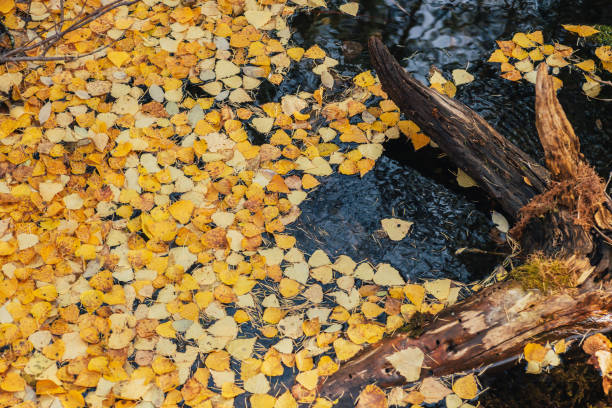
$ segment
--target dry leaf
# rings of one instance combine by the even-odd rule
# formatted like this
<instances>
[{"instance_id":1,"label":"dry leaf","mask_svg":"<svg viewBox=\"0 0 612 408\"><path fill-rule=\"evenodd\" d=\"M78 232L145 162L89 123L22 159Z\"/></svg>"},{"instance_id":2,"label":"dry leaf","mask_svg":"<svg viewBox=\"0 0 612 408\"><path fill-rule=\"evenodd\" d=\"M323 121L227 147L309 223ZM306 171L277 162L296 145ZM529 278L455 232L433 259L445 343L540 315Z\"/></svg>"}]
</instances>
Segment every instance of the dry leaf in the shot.
<instances>
[{"instance_id":1,"label":"dry leaf","mask_svg":"<svg viewBox=\"0 0 612 408\"><path fill-rule=\"evenodd\" d=\"M413 222L403 220L395 218L390 218L381 220L382 228L392 241L400 241L406 236L410 229L413 224Z\"/></svg>"},{"instance_id":2,"label":"dry leaf","mask_svg":"<svg viewBox=\"0 0 612 408\"><path fill-rule=\"evenodd\" d=\"M343 12L344 13L354 16L356 16L358 12L359 8L359 3L355 2L348 2L350 3L346 3L339 6L339 10Z\"/></svg>"}]
</instances>

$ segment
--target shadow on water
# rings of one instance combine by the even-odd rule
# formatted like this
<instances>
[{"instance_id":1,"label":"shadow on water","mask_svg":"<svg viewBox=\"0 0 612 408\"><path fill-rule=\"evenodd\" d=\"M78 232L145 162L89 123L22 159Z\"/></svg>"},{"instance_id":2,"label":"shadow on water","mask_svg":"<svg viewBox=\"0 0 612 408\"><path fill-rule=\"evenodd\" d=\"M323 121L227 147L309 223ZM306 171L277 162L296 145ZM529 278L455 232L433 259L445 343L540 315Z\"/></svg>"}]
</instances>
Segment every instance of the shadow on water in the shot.
<instances>
[{"instance_id":1,"label":"shadow on water","mask_svg":"<svg viewBox=\"0 0 612 408\"><path fill-rule=\"evenodd\" d=\"M331 0L328 9L299 14L293 18L290 26L295 30L292 42L304 48L317 43L341 63L335 68L339 78L348 77L371 67L365 45L370 35L379 35L404 67L422 81L433 64L448 76L452 69L467 67L477 80L458 89L457 98L478 112L498 130L523 149L541 161L542 157L534 122L534 92L532 84L509 82L500 78L497 65L486 62L498 39L511 39L514 32L543 30L546 42L556 41L573 46L577 38L562 29L560 24L610 24L612 20L612 3L608 0L361 0L357 19L338 12L337 7L344 0ZM349 255L356 261L389 262L411 280L446 277L465 282L476 280L488 274L501 258L481 255L457 256L455 250L462 247L500 250L490 236L491 225L489 212L496 207L478 188L462 189L455 182L456 167L437 150L429 147L415 153L408 141L387 142L385 155L377 163L376 167L362 179L336 174L325 179L320 187L301 206L303 213L293 230L305 253L323 247L332 256ZM545 376L526 376L521 366L482 379L492 389L480 400L487 407L586 407L602 398L599 379L587 367L583 373L584 357L578 353L567 358L564 366ZM558 97L581 140L583 153L604 178L612 169L612 104L586 98L582 93L580 75L576 72L561 76L565 84ZM265 87L257 97L263 101L277 100L284 94L318 89L320 79L311 72L311 62L303 60L287 76L281 87ZM380 233L380 219L388 217L404 218L414 222L413 230L403 241L393 242ZM577 382L559 374L572 372L584 380L575 390ZM541 390L531 399L525 398L520 388ZM547 402L543 400L545 393L551 397Z\"/></svg>"}]
</instances>

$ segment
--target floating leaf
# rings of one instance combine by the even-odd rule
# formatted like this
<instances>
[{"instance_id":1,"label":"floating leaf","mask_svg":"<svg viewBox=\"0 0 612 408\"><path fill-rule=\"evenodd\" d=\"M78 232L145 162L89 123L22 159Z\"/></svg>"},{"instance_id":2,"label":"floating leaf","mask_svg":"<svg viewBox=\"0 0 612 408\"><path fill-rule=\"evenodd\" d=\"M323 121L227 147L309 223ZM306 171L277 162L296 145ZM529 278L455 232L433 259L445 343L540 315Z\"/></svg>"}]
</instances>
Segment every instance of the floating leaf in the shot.
<instances>
[{"instance_id":1,"label":"floating leaf","mask_svg":"<svg viewBox=\"0 0 612 408\"><path fill-rule=\"evenodd\" d=\"M474 76L465 70L461 69L456 69L452 71L453 80L454 82L457 86L469 83L473 81L474 80Z\"/></svg>"},{"instance_id":2,"label":"floating leaf","mask_svg":"<svg viewBox=\"0 0 612 408\"><path fill-rule=\"evenodd\" d=\"M355 2L348 2L350 3L346 3L339 6L339 10L343 12L344 13L354 16L356 16L358 12L359 8L359 3Z\"/></svg>"},{"instance_id":3,"label":"floating leaf","mask_svg":"<svg viewBox=\"0 0 612 408\"><path fill-rule=\"evenodd\" d=\"M391 240L396 241L400 241L406 236L414 222L393 218L381 219L381 224L383 229L387 234Z\"/></svg>"},{"instance_id":4,"label":"floating leaf","mask_svg":"<svg viewBox=\"0 0 612 408\"><path fill-rule=\"evenodd\" d=\"M600 32L600 31L591 26L581 25L562 25L564 29L577 34L582 37L588 37Z\"/></svg>"}]
</instances>

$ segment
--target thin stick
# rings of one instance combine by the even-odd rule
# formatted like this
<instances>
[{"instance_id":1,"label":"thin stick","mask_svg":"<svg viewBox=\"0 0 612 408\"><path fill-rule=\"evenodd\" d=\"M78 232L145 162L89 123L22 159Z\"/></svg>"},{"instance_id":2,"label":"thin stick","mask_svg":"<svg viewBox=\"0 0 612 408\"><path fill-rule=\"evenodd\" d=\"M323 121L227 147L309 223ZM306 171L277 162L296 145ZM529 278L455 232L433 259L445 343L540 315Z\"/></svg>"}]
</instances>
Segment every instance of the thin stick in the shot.
<instances>
[{"instance_id":1,"label":"thin stick","mask_svg":"<svg viewBox=\"0 0 612 408\"><path fill-rule=\"evenodd\" d=\"M86 25L110 11L118 7L132 5L140 0L117 0L109 4L80 19L74 23L68 28L30 45L15 48L0 55L0 63L23 61L48 61L72 59L78 57L67 56L51 57L47 57L43 55L31 57L23 55L28 51L44 46L51 46L61 39L65 35L70 32L74 31Z\"/></svg>"}]
</instances>

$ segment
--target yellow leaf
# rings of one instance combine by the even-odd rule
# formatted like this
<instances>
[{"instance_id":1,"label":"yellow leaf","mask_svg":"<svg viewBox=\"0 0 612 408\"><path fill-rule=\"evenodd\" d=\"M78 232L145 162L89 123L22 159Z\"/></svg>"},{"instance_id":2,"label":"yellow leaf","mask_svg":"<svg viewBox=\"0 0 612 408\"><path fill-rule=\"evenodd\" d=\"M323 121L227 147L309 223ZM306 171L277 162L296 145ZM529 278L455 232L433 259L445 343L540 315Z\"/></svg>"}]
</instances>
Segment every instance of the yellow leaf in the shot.
<instances>
[{"instance_id":1,"label":"yellow leaf","mask_svg":"<svg viewBox=\"0 0 612 408\"><path fill-rule=\"evenodd\" d=\"M442 85L443 89L445 94L451 98L455 98L454 97L456 93L456 86L450 81L448 81Z\"/></svg>"},{"instance_id":2,"label":"yellow leaf","mask_svg":"<svg viewBox=\"0 0 612 408\"><path fill-rule=\"evenodd\" d=\"M506 57L502 51L503 50L497 49L491 55L488 60L488 62L492 62L503 63L508 62L508 57Z\"/></svg>"},{"instance_id":3,"label":"yellow leaf","mask_svg":"<svg viewBox=\"0 0 612 408\"><path fill-rule=\"evenodd\" d=\"M582 37L588 37L595 34L600 32L600 31L591 26L581 25L562 25L562 27L568 31L573 32L577 34Z\"/></svg>"},{"instance_id":4,"label":"yellow leaf","mask_svg":"<svg viewBox=\"0 0 612 408\"><path fill-rule=\"evenodd\" d=\"M98 290L87 290L82 292L80 297L81 303L86 310L91 313L100 307L103 303L104 293Z\"/></svg>"},{"instance_id":5,"label":"yellow leaf","mask_svg":"<svg viewBox=\"0 0 612 408\"><path fill-rule=\"evenodd\" d=\"M414 222L399 219L395 218L389 218L387 219L382 219L381 222L382 227L385 232L392 241L401 241L407 234Z\"/></svg>"},{"instance_id":6,"label":"yellow leaf","mask_svg":"<svg viewBox=\"0 0 612 408\"><path fill-rule=\"evenodd\" d=\"M263 321L264 321L270 324L276 324L280 321L283 316L283 313L281 309L277 307L269 307L264 310L263 318L262 316Z\"/></svg>"},{"instance_id":7,"label":"yellow leaf","mask_svg":"<svg viewBox=\"0 0 612 408\"><path fill-rule=\"evenodd\" d=\"M302 177L302 187L305 189L310 189L315 187L319 185L320 183L316 178L309 174L304 174Z\"/></svg>"},{"instance_id":8,"label":"yellow leaf","mask_svg":"<svg viewBox=\"0 0 612 408\"><path fill-rule=\"evenodd\" d=\"M289 390L286 390L285 392L278 397L274 406L274 408L297 408L298 406L297 402Z\"/></svg>"},{"instance_id":9,"label":"yellow leaf","mask_svg":"<svg viewBox=\"0 0 612 408\"><path fill-rule=\"evenodd\" d=\"M584 71L590 72L595 70L595 64L594 60L590 59L589 59L574 65Z\"/></svg>"},{"instance_id":10,"label":"yellow leaf","mask_svg":"<svg viewBox=\"0 0 612 408\"><path fill-rule=\"evenodd\" d=\"M416 284L407 284L404 288L404 293L407 298L420 310L422 304L425 297L425 289L423 286Z\"/></svg>"},{"instance_id":11,"label":"yellow leaf","mask_svg":"<svg viewBox=\"0 0 612 408\"><path fill-rule=\"evenodd\" d=\"M285 298L291 298L296 296L302 291L303 287L302 285L293 279L284 278L280 281L278 289L281 295Z\"/></svg>"},{"instance_id":12,"label":"yellow leaf","mask_svg":"<svg viewBox=\"0 0 612 408\"><path fill-rule=\"evenodd\" d=\"M274 234L275 241L278 247L282 249L289 249L293 247L294 246L296 242L296 238L292 236L284 234Z\"/></svg>"},{"instance_id":13,"label":"yellow leaf","mask_svg":"<svg viewBox=\"0 0 612 408\"><path fill-rule=\"evenodd\" d=\"M384 309L376 304L371 302L364 302L361 307L362 312L366 318L370 319L374 319L382 313L384 312Z\"/></svg>"},{"instance_id":14,"label":"yellow leaf","mask_svg":"<svg viewBox=\"0 0 612 408\"><path fill-rule=\"evenodd\" d=\"M469 400L475 398L478 392L478 387L474 376L475 375L471 374L460 378L453 383L452 389L460 398Z\"/></svg>"},{"instance_id":15,"label":"yellow leaf","mask_svg":"<svg viewBox=\"0 0 612 408\"><path fill-rule=\"evenodd\" d=\"M175 370L176 368L175 364L169 359L161 356L157 356L153 361L151 367L155 373L155 374L160 375L164 374L169 373Z\"/></svg>"},{"instance_id":16,"label":"yellow leaf","mask_svg":"<svg viewBox=\"0 0 612 408\"><path fill-rule=\"evenodd\" d=\"M344 361L349 359L355 355L355 354L361 350L361 346L357 345L350 341L345 339L338 339L333 342L333 344L336 355L340 361Z\"/></svg>"},{"instance_id":17,"label":"yellow leaf","mask_svg":"<svg viewBox=\"0 0 612 408\"><path fill-rule=\"evenodd\" d=\"M325 58L326 54L324 50L322 49L317 45L314 45L307 50L306 50L303 56L307 58L314 59L321 59Z\"/></svg>"},{"instance_id":18,"label":"yellow leaf","mask_svg":"<svg viewBox=\"0 0 612 408\"><path fill-rule=\"evenodd\" d=\"M246 322L250 320L250 318L247 312L243 310L238 310L234 315L234 320L239 324Z\"/></svg>"},{"instance_id":19,"label":"yellow leaf","mask_svg":"<svg viewBox=\"0 0 612 408\"><path fill-rule=\"evenodd\" d=\"M331 375L336 372L339 368L338 364L332 360L331 356L322 356L319 362L317 368L320 376L327 376Z\"/></svg>"},{"instance_id":20,"label":"yellow leaf","mask_svg":"<svg viewBox=\"0 0 612 408\"><path fill-rule=\"evenodd\" d=\"M309 390L313 390L317 387L319 375L317 369L301 372L296 376L296 381Z\"/></svg>"},{"instance_id":21,"label":"yellow leaf","mask_svg":"<svg viewBox=\"0 0 612 408\"><path fill-rule=\"evenodd\" d=\"M529 362L533 362L542 363L546 355L547 351L545 347L539 344L535 343L529 343L524 347L524 351L525 359Z\"/></svg>"},{"instance_id":22,"label":"yellow leaf","mask_svg":"<svg viewBox=\"0 0 612 408\"><path fill-rule=\"evenodd\" d=\"M540 48L535 48L529 52L529 57L532 61L537 62L535 61L540 61L544 59L544 56Z\"/></svg>"},{"instance_id":23,"label":"yellow leaf","mask_svg":"<svg viewBox=\"0 0 612 408\"><path fill-rule=\"evenodd\" d=\"M59 395L58 398L62 407L65 408L80 408L85 407L85 401L83 396L81 392L76 390L71 390L66 393Z\"/></svg>"},{"instance_id":24,"label":"yellow leaf","mask_svg":"<svg viewBox=\"0 0 612 408\"><path fill-rule=\"evenodd\" d=\"M252 394L250 400L251 408L269 408L274 407L276 402L276 398L268 394Z\"/></svg>"},{"instance_id":25,"label":"yellow leaf","mask_svg":"<svg viewBox=\"0 0 612 408\"><path fill-rule=\"evenodd\" d=\"M52 301L56 299L58 295L58 293L56 289L53 285L47 285L41 287L37 289L33 292L34 296L47 301Z\"/></svg>"},{"instance_id":26,"label":"yellow leaf","mask_svg":"<svg viewBox=\"0 0 612 408\"><path fill-rule=\"evenodd\" d=\"M6 14L10 12L15 6L14 0L0 0L0 13Z\"/></svg>"},{"instance_id":27,"label":"yellow leaf","mask_svg":"<svg viewBox=\"0 0 612 408\"><path fill-rule=\"evenodd\" d=\"M538 44L543 44L543 36L542 31L534 31L536 32L529 33L527 34L527 38L537 43Z\"/></svg>"},{"instance_id":28,"label":"yellow leaf","mask_svg":"<svg viewBox=\"0 0 612 408\"><path fill-rule=\"evenodd\" d=\"M224 371L229 370L230 366L230 354L223 350L219 350L210 353L205 360L205 364L209 369L217 371Z\"/></svg>"},{"instance_id":29,"label":"yellow leaf","mask_svg":"<svg viewBox=\"0 0 612 408\"><path fill-rule=\"evenodd\" d=\"M612 62L612 47L608 45L609 46L602 46L598 47L595 51L596 56L602 61L605 62Z\"/></svg>"},{"instance_id":30,"label":"yellow leaf","mask_svg":"<svg viewBox=\"0 0 612 408\"><path fill-rule=\"evenodd\" d=\"M353 78L353 82L358 86L363 87L367 87L375 84L375 78L372 76L371 71L366 71L357 75Z\"/></svg>"},{"instance_id":31,"label":"yellow leaf","mask_svg":"<svg viewBox=\"0 0 612 408\"><path fill-rule=\"evenodd\" d=\"M527 58L528 58L528 52L524 49L520 47L516 46L512 51L511 56L519 60L523 60Z\"/></svg>"},{"instance_id":32,"label":"yellow leaf","mask_svg":"<svg viewBox=\"0 0 612 408\"><path fill-rule=\"evenodd\" d=\"M75 252L75 256L83 258L83 260L92 260L96 258L96 248L94 245L88 244L83 244L79 246Z\"/></svg>"},{"instance_id":33,"label":"yellow leaf","mask_svg":"<svg viewBox=\"0 0 612 408\"><path fill-rule=\"evenodd\" d=\"M194 203L188 200L179 200L172 204L168 209L170 213L179 223L183 224L187 224L190 219L194 209Z\"/></svg>"},{"instance_id":34,"label":"yellow leaf","mask_svg":"<svg viewBox=\"0 0 612 408\"><path fill-rule=\"evenodd\" d=\"M465 173L462 169L458 168L456 180L457 180L458 185L464 188L468 188L478 186L478 185L475 180Z\"/></svg>"},{"instance_id":35,"label":"yellow leaf","mask_svg":"<svg viewBox=\"0 0 612 408\"><path fill-rule=\"evenodd\" d=\"M245 392L243 390L232 382L227 382L222 385L222 397L226 399L230 399L235 397Z\"/></svg>"},{"instance_id":36,"label":"yellow leaf","mask_svg":"<svg viewBox=\"0 0 612 408\"><path fill-rule=\"evenodd\" d=\"M11 371L6 375L0 384L1 389L7 392L16 392L21 391L25 389L25 381L16 371Z\"/></svg>"},{"instance_id":37,"label":"yellow leaf","mask_svg":"<svg viewBox=\"0 0 612 408\"><path fill-rule=\"evenodd\" d=\"M553 53L553 54L549 56L546 58L546 62L549 66L554 67L564 67L570 64L558 53Z\"/></svg>"},{"instance_id":38,"label":"yellow leaf","mask_svg":"<svg viewBox=\"0 0 612 408\"><path fill-rule=\"evenodd\" d=\"M474 76L465 70L461 69L456 69L452 71L453 81L454 81L456 86L457 86L469 83L473 81L474 80Z\"/></svg>"},{"instance_id":39,"label":"yellow leaf","mask_svg":"<svg viewBox=\"0 0 612 408\"><path fill-rule=\"evenodd\" d=\"M550 44L545 44L539 47L539 48L545 56L546 55L550 55L554 53L554 46Z\"/></svg>"},{"instance_id":40,"label":"yellow leaf","mask_svg":"<svg viewBox=\"0 0 612 408\"><path fill-rule=\"evenodd\" d=\"M174 322L172 321L168 321L157 326L155 330L157 334L163 337L168 338L176 338L176 332L172 324Z\"/></svg>"},{"instance_id":41,"label":"yellow leaf","mask_svg":"<svg viewBox=\"0 0 612 408\"><path fill-rule=\"evenodd\" d=\"M347 14L354 16L356 16L358 12L359 8L359 3L355 2L348 2L350 3L346 3L339 6L339 10Z\"/></svg>"},{"instance_id":42,"label":"yellow leaf","mask_svg":"<svg viewBox=\"0 0 612 408\"><path fill-rule=\"evenodd\" d=\"M557 354L561 354L565 353L567 348L567 344L565 340L563 339L559 341L554 345L554 349Z\"/></svg>"},{"instance_id":43,"label":"yellow leaf","mask_svg":"<svg viewBox=\"0 0 612 408\"><path fill-rule=\"evenodd\" d=\"M104 356L99 356L91 359L88 364L87 369L91 371L98 372L102 372L105 370L109 363L109 361L108 357Z\"/></svg>"},{"instance_id":44,"label":"yellow leaf","mask_svg":"<svg viewBox=\"0 0 612 408\"><path fill-rule=\"evenodd\" d=\"M355 408L387 408L388 404L386 394L380 388L373 384L370 384L365 387L363 391L359 394L358 401Z\"/></svg>"},{"instance_id":45,"label":"yellow leaf","mask_svg":"<svg viewBox=\"0 0 612 408\"><path fill-rule=\"evenodd\" d=\"M115 66L120 67L127 61L130 57L128 53L124 51L110 51L107 53L107 57Z\"/></svg>"},{"instance_id":46,"label":"yellow leaf","mask_svg":"<svg viewBox=\"0 0 612 408\"><path fill-rule=\"evenodd\" d=\"M287 54L291 59L292 59L296 61L300 61L305 52L304 48L298 47L293 47L286 50Z\"/></svg>"},{"instance_id":47,"label":"yellow leaf","mask_svg":"<svg viewBox=\"0 0 612 408\"><path fill-rule=\"evenodd\" d=\"M417 124L410 120L402 120L397 123L397 125L402 133L407 136L411 136L416 134L421 131L421 128Z\"/></svg>"},{"instance_id":48,"label":"yellow leaf","mask_svg":"<svg viewBox=\"0 0 612 408\"><path fill-rule=\"evenodd\" d=\"M268 23L272 17L272 13L270 11L262 10L249 10L244 12L244 16L249 24L253 25L255 28L260 29Z\"/></svg>"},{"instance_id":49,"label":"yellow leaf","mask_svg":"<svg viewBox=\"0 0 612 408\"><path fill-rule=\"evenodd\" d=\"M513 81L519 81L522 77L521 73L517 70L511 70L513 71L509 71L501 75L502 78Z\"/></svg>"},{"instance_id":50,"label":"yellow leaf","mask_svg":"<svg viewBox=\"0 0 612 408\"><path fill-rule=\"evenodd\" d=\"M411 140L412 143L415 150L416 151L426 146L430 143L430 138L424 134L422 133L415 133L410 136Z\"/></svg>"},{"instance_id":51,"label":"yellow leaf","mask_svg":"<svg viewBox=\"0 0 612 408\"><path fill-rule=\"evenodd\" d=\"M517 33L513 36L512 41L514 42L519 46L525 48L531 48L536 46L536 44L530 39L528 37L525 33Z\"/></svg>"}]
</instances>

